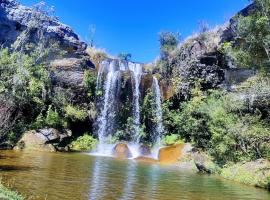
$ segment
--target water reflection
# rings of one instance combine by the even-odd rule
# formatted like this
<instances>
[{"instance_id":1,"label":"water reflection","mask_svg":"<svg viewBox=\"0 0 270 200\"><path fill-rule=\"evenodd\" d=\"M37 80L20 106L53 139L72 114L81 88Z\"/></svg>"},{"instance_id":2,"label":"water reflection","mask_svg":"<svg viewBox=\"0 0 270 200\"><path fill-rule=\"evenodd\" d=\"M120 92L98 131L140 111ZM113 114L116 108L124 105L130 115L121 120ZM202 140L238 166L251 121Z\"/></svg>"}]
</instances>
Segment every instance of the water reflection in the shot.
<instances>
[{"instance_id":1,"label":"water reflection","mask_svg":"<svg viewBox=\"0 0 270 200\"><path fill-rule=\"evenodd\" d=\"M54 200L148 200L176 200L180 199L191 200L229 200L233 199L242 200L265 200L270 199L270 194L266 191L246 186L211 176L199 175L179 170L177 167L167 167L156 165L143 164L128 160L114 160L113 158L95 157L83 154L21 153L10 151L0 151L0 153L3 157L0 162L0 169L7 169L0 172L0 176L7 180L14 180L14 186L17 190L25 195L30 196L35 200L43 199Z\"/></svg>"}]
</instances>

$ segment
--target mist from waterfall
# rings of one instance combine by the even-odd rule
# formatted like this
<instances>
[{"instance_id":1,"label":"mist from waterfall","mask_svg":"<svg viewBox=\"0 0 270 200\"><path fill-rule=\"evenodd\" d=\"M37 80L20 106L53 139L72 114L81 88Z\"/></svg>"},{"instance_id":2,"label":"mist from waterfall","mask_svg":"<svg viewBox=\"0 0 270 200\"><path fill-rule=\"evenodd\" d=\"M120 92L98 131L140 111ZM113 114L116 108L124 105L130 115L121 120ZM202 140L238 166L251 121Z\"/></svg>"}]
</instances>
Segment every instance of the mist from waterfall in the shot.
<instances>
[{"instance_id":1,"label":"mist from waterfall","mask_svg":"<svg viewBox=\"0 0 270 200\"><path fill-rule=\"evenodd\" d=\"M158 145L160 145L161 141L161 139L164 129L162 121L162 108L161 104L162 102L162 98L160 88L158 81L156 77L153 77L153 81L152 86L154 97L154 110L155 114L156 124L154 128L154 136L153 141Z\"/></svg>"}]
</instances>

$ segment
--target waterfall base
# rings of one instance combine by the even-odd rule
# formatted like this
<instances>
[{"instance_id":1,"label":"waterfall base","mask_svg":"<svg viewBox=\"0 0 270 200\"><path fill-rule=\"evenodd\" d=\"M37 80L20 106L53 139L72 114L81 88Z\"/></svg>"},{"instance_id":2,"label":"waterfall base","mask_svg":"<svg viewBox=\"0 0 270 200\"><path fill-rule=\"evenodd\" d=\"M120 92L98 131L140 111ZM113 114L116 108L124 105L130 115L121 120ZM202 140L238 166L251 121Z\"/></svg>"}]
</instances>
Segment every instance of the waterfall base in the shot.
<instances>
[{"instance_id":1,"label":"waterfall base","mask_svg":"<svg viewBox=\"0 0 270 200\"><path fill-rule=\"evenodd\" d=\"M151 149L145 146L139 145L140 144L128 143L120 143L116 144L99 144L97 147L96 151L91 152L90 155L97 156L111 157L124 158L133 159L142 158L149 159L158 160L159 150L162 148L159 146L155 146Z\"/></svg>"}]
</instances>

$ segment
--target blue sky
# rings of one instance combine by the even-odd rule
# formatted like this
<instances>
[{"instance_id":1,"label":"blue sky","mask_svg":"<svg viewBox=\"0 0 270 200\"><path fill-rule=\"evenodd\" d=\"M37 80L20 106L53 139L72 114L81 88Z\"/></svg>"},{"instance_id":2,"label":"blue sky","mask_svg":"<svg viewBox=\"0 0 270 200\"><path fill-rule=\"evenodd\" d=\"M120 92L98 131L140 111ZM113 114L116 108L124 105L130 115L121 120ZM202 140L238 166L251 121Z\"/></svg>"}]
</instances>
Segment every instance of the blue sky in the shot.
<instances>
[{"instance_id":1,"label":"blue sky","mask_svg":"<svg viewBox=\"0 0 270 200\"><path fill-rule=\"evenodd\" d=\"M123 52L131 53L133 61L145 62L149 62L159 55L158 33L161 31L167 31L180 32L184 38L196 31L199 21L206 21L212 26L224 23L239 10L249 4L249 0L46 0L47 5L55 6L56 14L62 22L72 27L79 36L83 39L87 37L90 24L96 27L95 43L97 47L106 49L107 52L113 55ZM19 0L25 5L32 5L38 2L37 0Z\"/></svg>"}]
</instances>

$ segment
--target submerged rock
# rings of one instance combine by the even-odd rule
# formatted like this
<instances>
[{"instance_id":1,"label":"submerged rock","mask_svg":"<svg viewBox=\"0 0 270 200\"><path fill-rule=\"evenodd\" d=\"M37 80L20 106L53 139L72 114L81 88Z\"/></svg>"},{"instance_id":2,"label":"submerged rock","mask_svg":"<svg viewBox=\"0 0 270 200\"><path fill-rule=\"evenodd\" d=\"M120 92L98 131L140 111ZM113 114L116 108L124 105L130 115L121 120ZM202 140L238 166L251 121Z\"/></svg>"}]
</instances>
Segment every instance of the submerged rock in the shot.
<instances>
[{"instance_id":1,"label":"submerged rock","mask_svg":"<svg viewBox=\"0 0 270 200\"><path fill-rule=\"evenodd\" d=\"M66 140L72 135L69 133L62 133L55 129L51 128L50 129L46 129L27 131L29 132L24 133L20 141L19 141L14 149L17 150L30 150L35 151L33 150L44 151L52 152L59 151L68 150L65 146L65 140Z\"/></svg>"},{"instance_id":2,"label":"submerged rock","mask_svg":"<svg viewBox=\"0 0 270 200\"><path fill-rule=\"evenodd\" d=\"M118 158L123 158L121 159L130 158L132 157L132 154L127 144L125 143L120 143L116 145L113 149L112 155Z\"/></svg>"}]
</instances>

